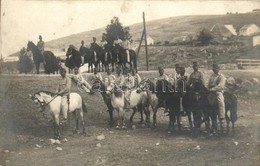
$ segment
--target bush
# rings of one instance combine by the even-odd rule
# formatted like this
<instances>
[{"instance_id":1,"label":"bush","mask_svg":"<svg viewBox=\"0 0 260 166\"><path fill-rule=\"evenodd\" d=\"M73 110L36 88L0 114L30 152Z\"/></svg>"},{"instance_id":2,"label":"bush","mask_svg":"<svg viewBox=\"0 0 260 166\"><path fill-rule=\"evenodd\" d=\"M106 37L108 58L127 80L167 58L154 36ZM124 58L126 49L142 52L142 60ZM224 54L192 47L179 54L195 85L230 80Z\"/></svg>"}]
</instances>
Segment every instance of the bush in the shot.
<instances>
[{"instance_id":1,"label":"bush","mask_svg":"<svg viewBox=\"0 0 260 166\"><path fill-rule=\"evenodd\" d=\"M212 34L208 29L205 28L201 30L199 34L198 39L200 41L201 45L206 46L204 45L209 45L210 41L214 38Z\"/></svg>"},{"instance_id":2,"label":"bush","mask_svg":"<svg viewBox=\"0 0 260 166\"><path fill-rule=\"evenodd\" d=\"M33 67L33 62L27 54L27 53L24 47L22 50L21 48L19 59L17 63L17 69L18 69L20 73L27 73L32 71Z\"/></svg>"}]
</instances>

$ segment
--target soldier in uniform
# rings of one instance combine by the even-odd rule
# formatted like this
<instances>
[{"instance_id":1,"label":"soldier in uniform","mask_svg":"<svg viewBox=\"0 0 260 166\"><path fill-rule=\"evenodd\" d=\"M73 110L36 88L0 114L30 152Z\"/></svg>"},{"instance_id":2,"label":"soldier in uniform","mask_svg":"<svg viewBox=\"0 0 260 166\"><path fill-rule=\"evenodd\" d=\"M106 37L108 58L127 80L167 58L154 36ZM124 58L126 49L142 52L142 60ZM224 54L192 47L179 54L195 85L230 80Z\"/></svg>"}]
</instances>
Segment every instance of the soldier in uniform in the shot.
<instances>
[{"instance_id":1,"label":"soldier in uniform","mask_svg":"<svg viewBox=\"0 0 260 166\"><path fill-rule=\"evenodd\" d=\"M99 74L97 68L94 68L94 72L92 77L92 81L98 79L101 81L103 81L103 79L100 73Z\"/></svg>"},{"instance_id":2,"label":"soldier in uniform","mask_svg":"<svg viewBox=\"0 0 260 166\"><path fill-rule=\"evenodd\" d=\"M205 85L204 78L203 74L199 71L199 66L197 62L193 62L193 70L194 70L191 74L188 81L188 87L191 88L192 88L194 82L200 80L204 87Z\"/></svg>"},{"instance_id":3,"label":"soldier in uniform","mask_svg":"<svg viewBox=\"0 0 260 166\"><path fill-rule=\"evenodd\" d=\"M37 44L37 46L43 55L45 45L44 40L43 42L42 37L43 36L39 35L39 40Z\"/></svg>"},{"instance_id":4,"label":"soldier in uniform","mask_svg":"<svg viewBox=\"0 0 260 166\"><path fill-rule=\"evenodd\" d=\"M67 119L69 106L70 102L69 104L70 97L69 99L70 94L71 84L71 77L70 79L67 75L66 77L66 70L63 68L60 69L61 80L60 78L58 86L56 90L56 94L61 96L63 98L61 99L62 113L65 121Z\"/></svg>"},{"instance_id":5,"label":"soldier in uniform","mask_svg":"<svg viewBox=\"0 0 260 166\"><path fill-rule=\"evenodd\" d=\"M119 87L122 87L124 82L125 77L124 76L122 73L122 71L120 67L118 67L117 70L117 74L115 82Z\"/></svg>"},{"instance_id":6,"label":"soldier in uniform","mask_svg":"<svg viewBox=\"0 0 260 166\"><path fill-rule=\"evenodd\" d=\"M75 74L72 78L77 84L77 85L85 91L88 92L92 93L91 85L87 82L87 80L83 77L81 72L80 69L80 68L75 67L74 72L75 70Z\"/></svg>"},{"instance_id":7,"label":"soldier in uniform","mask_svg":"<svg viewBox=\"0 0 260 166\"><path fill-rule=\"evenodd\" d=\"M122 47L122 42L123 44L122 40L118 37L118 34L115 38L114 42L113 43L114 48L115 46L119 46Z\"/></svg>"},{"instance_id":8,"label":"soldier in uniform","mask_svg":"<svg viewBox=\"0 0 260 166\"><path fill-rule=\"evenodd\" d=\"M100 47L104 50L108 49L106 48L108 43L106 40L105 36L102 36L102 40L100 42Z\"/></svg>"},{"instance_id":9,"label":"soldier in uniform","mask_svg":"<svg viewBox=\"0 0 260 166\"><path fill-rule=\"evenodd\" d=\"M225 106L223 92L225 88L225 84L226 78L220 73L219 72L220 68L219 68L218 64L213 64L212 69L214 73L211 76L209 80L208 89L216 94L218 103L219 110L219 114L218 115L220 123L221 131L223 131L223 122L225 115Z\"/></svg>"},{"instance_id":10,"label":"soldier in uniform","mask_svg":"<svg viewBox=\"0 0 260 166\"><path fill-rule=\"evenodd\" d=\"M107 69L107 75L104 80L105 84L105 85L109 86L110 84L115 82L116 78L113 74L112 75L110 69Z\"/></svg>"},{"instance_id":11,"label":"soldier in uniform","mask_svg":"<svg viewBox=\"0 0 260 166\"><path fill-rule=\"evenodd\" d=\"M134 69L132 69L132 75L134 78L135 83L135 87L136 89L139 85L141 81L141 78L139 74L135 72L137 71Z\"/></svg>"}]
</instances>

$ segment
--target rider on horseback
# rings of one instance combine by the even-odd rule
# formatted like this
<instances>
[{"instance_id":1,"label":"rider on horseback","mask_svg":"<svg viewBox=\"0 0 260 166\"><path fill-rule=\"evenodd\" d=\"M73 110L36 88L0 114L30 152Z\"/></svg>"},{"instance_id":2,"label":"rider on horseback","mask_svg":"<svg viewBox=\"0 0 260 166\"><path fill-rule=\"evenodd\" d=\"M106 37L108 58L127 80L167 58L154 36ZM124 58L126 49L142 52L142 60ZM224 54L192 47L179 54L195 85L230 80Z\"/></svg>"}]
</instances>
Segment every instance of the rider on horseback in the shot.
<instances>
[{"instance_id":1,"label":"rider on horseback","mask_svg":"<svg viewBox=\"0 0 260 166\"><path fill-rule=\"evenodd\" d=\"M39 40L37 44L37 46L43 55L45 43L44 42L42 39L42 37L43 36L39 35Z\"/></svg>"},{"instance_id":2,"label":"rider on horseback","mask_svg":"<svg viewBox=\"0 0 260 166\"><path fill-rule=\"evenodd\" d=\"M225 106L223 92L225 88L225 82L226 78L221 74L219 72L220 68L219 68L218 64L213 64L213 65L212 69L214 73L210 77L208 86L209 90L215 93L217 97L218 104L219 110L219 120L222 125L225 115Z\"/></svg>"},{"instance_id":3,"label":"rider on horseback","mask_svg":"<svg viewBox=\"0 0 260 166\"><path fill-rule=\"evenodd\" d=\"M108 49L106 48L108 43L106 40L105 36L102 36L102 40L100 42L100 47L104 50Z\"/></svg>"},{"instance_id":4,"label":"rider on horseback","mask_svg":"<svg viewBox=\"0 0 260 166\"><path fill-rule=\"evenodd\" d=\"M66 108L60 108L62 109L62 113L65 121L67 118L69 106L70 102L69 104L70 97L69 99L70 94L71 84L71 79L67 76L66 75L66 70L63 68L60 69L61 80L59 80L59 82L58 86L56 90L56 95L58 95L62 97L61 102L62 104L60 105L65 106L67 105L68 106L67 110Z\"/></svg>"}]
</instances>

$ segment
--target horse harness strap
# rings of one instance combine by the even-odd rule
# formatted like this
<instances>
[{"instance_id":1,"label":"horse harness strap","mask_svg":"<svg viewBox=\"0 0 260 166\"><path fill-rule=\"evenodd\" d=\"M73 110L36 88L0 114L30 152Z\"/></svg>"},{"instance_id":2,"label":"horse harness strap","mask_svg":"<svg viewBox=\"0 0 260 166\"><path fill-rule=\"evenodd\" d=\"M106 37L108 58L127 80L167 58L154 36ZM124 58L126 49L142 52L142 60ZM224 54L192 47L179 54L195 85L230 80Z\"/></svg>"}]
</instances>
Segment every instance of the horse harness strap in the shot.
<instances>
[{"instance_id":1,"label":"horse harness strap","mask_svg":"<svg viewBox=\"0 0 260 166\"><path fill-rule=\"evenodd\" d=\"M41 105L37 108L41 108L44 109L44 107L50 104L55 98L59 96L60 95L56 95L47 103L42 102L37 99L40 104ZM42 105L42 103L43 103L43 104Z\"/></svg>"}]
</instances>

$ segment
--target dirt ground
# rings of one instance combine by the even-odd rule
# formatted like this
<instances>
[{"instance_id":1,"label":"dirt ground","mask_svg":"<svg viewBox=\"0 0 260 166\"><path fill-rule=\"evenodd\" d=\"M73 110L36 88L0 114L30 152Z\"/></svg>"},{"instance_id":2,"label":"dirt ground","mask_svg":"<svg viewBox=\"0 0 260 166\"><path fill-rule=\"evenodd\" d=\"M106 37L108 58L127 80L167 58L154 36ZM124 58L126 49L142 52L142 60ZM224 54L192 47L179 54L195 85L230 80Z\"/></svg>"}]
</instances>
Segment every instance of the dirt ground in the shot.
<instances>
[{"instance_id":1,"label":"dirt ground","mask_svg":"<svg viewBox=\"0 0 260 166\"><path fill-rule=\"evenodd\" d=\"M163 110L158 110L158 127L154 130L139 125L140 114L136 114L134 120L135 130L128 124L127 130L117 130L108 126L108 122L109 118L104 103L100 94L91 95L80 93L75 86L72 90L81 94L88 108L88 113L84 114L86 123L87 136L72 133L75 125L72 118L70 126L61 126L61 132L62 140L60 145L51 145L49 139L53 137L53 129L52 124L49 120L49 115L45 113L46 119L29 98L29 94L41 90L55 91L58 76L23 76L0 75L0 165L40 165L45 166L53 165L57 166L72 165L104 165L108 166L117 165L147 165L151 166L158 165L204 165L208 166L223 165L243 166L260 164L260 114L259 110L260 106L259 97L245 94L238 94L238 119L235 129L235 135L218 136L210 138L206 137L204 124L198 138L192 138L189 134L187 118L183 117L183 131L167 134L168 117L163 114ZM140 74L142 76L151 77L155 74L145 72ZM96 137L103 134L106 139L98 141ZM260 72L256 72L254 76L260 79ZM127 112L127 120L128 120L132 110ZM242 72L241 77L249 75ZM56 150L57 147L62 147L61 151ZM66 137L67 142L63 141ZM100 146L96 145L100 142Z\"/></svg>"}]
</instances>

